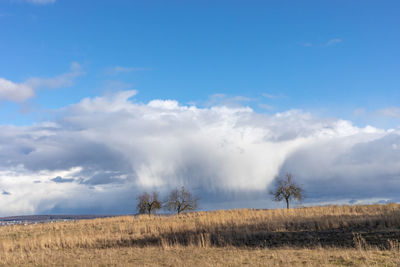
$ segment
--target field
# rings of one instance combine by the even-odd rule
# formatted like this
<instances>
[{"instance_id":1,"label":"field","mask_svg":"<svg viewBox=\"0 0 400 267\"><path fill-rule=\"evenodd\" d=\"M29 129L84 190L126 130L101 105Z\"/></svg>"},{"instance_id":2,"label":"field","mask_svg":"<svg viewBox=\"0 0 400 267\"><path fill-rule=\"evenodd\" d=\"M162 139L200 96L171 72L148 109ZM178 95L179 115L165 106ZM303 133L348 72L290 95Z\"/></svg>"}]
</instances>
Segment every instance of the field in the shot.
<instances>
[{"instance_id":1,"label":"field","mask_svg":"<svg viewBox=\"0 0 400 267\"><path fill-rule=\"evenodd\" d=\"M45 265L86 266L96 265L179 266L296 266L400 266L400 204L383 205L349 206L333 206L268 210L252 210L248 209L190 213L174 216L127 216L87 220L29 225L0 226L0 265L18 265L41 266Z\"/></svg>"}]
</instances>

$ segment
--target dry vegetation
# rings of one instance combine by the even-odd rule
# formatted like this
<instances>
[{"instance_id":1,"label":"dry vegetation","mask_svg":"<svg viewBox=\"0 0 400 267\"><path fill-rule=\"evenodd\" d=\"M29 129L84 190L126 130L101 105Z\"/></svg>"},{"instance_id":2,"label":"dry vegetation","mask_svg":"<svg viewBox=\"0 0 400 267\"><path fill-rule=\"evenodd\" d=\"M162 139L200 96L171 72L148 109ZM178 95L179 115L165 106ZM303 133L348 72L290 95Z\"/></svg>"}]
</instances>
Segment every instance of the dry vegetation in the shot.
<instances>
[{"instance_id":1,"label":"dry vegetation","mask_svg":"<svg viewBox=\"0 0 400 267\"><path fill-rule=\"evenodd\" d=\"M210 266L269 265L375 265L400 266L399 242L400 238L400 204L355 206L335 206L304 208L288 210L234 210L190 213L173 216L154 216L120 217L70 222L63 222L22 226L24 225L0 227L0 263L8 265L131 265L159 265L172 266L195 265Z\"/></svg>"}]
</instances>

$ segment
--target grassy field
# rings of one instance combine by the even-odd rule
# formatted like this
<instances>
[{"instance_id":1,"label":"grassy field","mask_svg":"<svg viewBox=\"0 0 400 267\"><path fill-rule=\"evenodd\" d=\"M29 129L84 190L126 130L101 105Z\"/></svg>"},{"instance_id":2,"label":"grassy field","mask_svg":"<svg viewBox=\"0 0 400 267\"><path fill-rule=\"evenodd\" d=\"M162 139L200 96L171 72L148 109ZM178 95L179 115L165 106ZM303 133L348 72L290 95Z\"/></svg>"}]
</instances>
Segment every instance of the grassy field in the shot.
<instances>
[{"instance_id":1,"label":"grassy field","mask_svg":"<svg viewBox=\"0 0 400 267\"><path fill-rule=\"evenodd\" d=\"M44 265L89 266L93 265L182 266L283 266L330 266L334 265L357 266L400 266L400 204L384 205L352 206L335 206L300 208L288 210L234 210L190 213L177 216L152 216L120 217L30 225L0 226L0 265Z\"/></svg>"}]
</instances>

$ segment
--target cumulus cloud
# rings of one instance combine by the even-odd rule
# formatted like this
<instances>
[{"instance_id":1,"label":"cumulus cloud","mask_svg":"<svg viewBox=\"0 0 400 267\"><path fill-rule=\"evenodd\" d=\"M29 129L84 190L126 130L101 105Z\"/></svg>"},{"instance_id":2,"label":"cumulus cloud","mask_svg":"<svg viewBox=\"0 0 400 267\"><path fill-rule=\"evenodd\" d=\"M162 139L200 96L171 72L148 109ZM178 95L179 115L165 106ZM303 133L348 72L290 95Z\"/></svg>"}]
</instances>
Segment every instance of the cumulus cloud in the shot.
<instances>
[{"instance_id":1,"label":"cumulus cloud","mask_svg":"<svg viewBox=\"0 0 400 267\"><path fill-rule=\"evenodd\" d=\"M310 201L325 202L329 201L371 199L386 200L395 198L400 186L400 174L399 159L400 136L398 132L381 130L370 126L361 129L344 120L316 118L311 114L298 110L291 110L273 115L259 114L247 107L212 106L205 108L182 105L174 100L153 100L145 104L134 102L136 91L124 91L111 95L84 99L78 103L61 109L55 121L29 126L0 126L0 188L6 188L12 195L0 196L2 203L0 214L43 213L131 213L136 194L145 190L156 190L163 194L172 188L184 185L201 197L202 208L264 207L271 206L267 193L269 187L275 177L290 170L305 187Z\"/></svg>"},{"instance_id":2,"label":"cumulus cloud","mask_svg":"<svg viewBox=\"0 0 400 267\"><path fill-rule=\"evenodd\" d=\"M33 97L35 95L34 90L32 87L23 83L15 83L11 81L1 78L0 79L0 99L17 102L22 102L28 99Z\"/></svg>"},{"instance_id":3,"label":"cumulus cloud","mask_svg":"<svg viewBox=\"0 0 400 267\"><path fill-rule=\"evenodd\" d=\"M5 79L0 77L0 100L12 101L17 102L23 102L35 96L35 91L42 89L51 89L63 87L72 86L75 78L76 78L84 74L84 72L81 67L77 62L72 62L69 72L50 78L43 78L33 77L22 83L16 83Z\"/></svg>"},{"instance_id":4,"label":"cumulus cloud","mask_svg":"<svg viewBox=\"0 0 400 267\"><path fill-rule=\"evenodd\" d=\"M379 198L384 199L388 198L394 201L399 201L397 193L400 186L400 168L398 162L400 159L400 154L397 148L400 143L400 137L399 133L384 133L371 135L366 133L348 137L344 140L319 141L314 144L301 148L289 157L282 168L282 172L290 170L297 174L298 178L306 185L310 197L316 200L325 199L333 200L344 199L358 199Z\"/></svg>"}]
</instances>

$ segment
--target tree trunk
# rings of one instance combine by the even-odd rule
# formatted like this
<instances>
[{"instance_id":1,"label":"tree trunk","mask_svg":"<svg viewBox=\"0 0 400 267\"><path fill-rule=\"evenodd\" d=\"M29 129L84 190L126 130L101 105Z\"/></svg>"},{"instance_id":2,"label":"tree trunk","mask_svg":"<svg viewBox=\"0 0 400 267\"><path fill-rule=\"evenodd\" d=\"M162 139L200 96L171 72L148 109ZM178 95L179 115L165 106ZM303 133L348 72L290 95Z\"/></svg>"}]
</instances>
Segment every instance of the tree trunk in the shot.
<instances>
[{"instance_id":1,"label":"tree trunk","mask_svg":"<svg viewBox=\"0 0 400 267\"><path fill-rule=\"evenodd\" d=\"M181 204L179 204L177 208L177 214L180 214L182 210L181 209Z\"/></svg>"},{"instance_id":2,"label":"tree trunk","mask_svg":"<svg viewBox=\"0 0 400 267\"><path fill-rule=\"evenodd\" d=\"M289 200L290 199L286 198L287 209L289 209Z\"/></svg>"}]
</instances>

